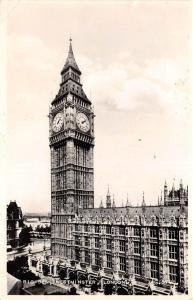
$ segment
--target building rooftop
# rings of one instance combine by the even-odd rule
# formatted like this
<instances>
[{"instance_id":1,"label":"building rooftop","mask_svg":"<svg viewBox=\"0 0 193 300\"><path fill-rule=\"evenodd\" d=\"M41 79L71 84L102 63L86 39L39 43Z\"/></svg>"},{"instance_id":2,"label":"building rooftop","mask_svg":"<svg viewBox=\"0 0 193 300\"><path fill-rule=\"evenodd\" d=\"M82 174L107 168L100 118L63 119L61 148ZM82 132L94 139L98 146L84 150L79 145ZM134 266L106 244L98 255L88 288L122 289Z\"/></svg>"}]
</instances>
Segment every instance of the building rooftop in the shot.
<instances>
[{"instance_id":1,"label":"building rooftop","mask_svg":"<svg viewBox=\"0 0 193 300\"><path fill-rule=\"evenodd\" d=\"M137 206L133 207L129 206L127 207L105 208L84 209L81 214L83 218L88 216L91 217L100 217L102 216L108 219L109 218L115 218L125 217L126 215L132 218L136 215L140 216L144 215L148 221L150 219L154 216L158 218L162 215L165 219L170 219L173 215L176 219L177 218L184 213L186 218L188 215L188 208L189 207L185 206L183 212L180 206L147 206L143 207L141 206Z\"/></svg>"}]
</instances>

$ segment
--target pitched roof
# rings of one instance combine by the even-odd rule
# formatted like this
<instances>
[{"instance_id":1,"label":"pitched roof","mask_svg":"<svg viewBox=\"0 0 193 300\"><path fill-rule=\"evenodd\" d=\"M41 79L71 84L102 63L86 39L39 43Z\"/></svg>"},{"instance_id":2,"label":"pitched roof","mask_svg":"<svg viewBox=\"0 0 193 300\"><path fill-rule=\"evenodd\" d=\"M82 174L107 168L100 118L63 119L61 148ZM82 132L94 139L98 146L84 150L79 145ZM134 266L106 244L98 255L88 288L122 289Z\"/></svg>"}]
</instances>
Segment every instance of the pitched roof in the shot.
<instances>
[{"instance_id":1,"label":"pitched roof","mask_svg":"<svg viewBox=\"0 0 193 300\"><path fill-rule=\"evenodd\" d=\"M161 207L159 206L146 206L144 212L142 206L133 207L129 206L128 208L124 207L108 208L102 208L104 209L99 208L89 209L85 209L81 212L83 216L87 216L89 215L93 217L100 216L101 214L105 217L111 217L116 216L118 217L128 215L132 216L132 217L136 215L145 215L145 217L149 220L153 216L157 217L159 218L161 214ZM177 218L181 215L181 211L179 206L162 206L162 213L165 218L166 219L170 219L172 215ZM188 207L185 207L184 213L187 218L188 212Z\"/></svg>"}]
</instances>

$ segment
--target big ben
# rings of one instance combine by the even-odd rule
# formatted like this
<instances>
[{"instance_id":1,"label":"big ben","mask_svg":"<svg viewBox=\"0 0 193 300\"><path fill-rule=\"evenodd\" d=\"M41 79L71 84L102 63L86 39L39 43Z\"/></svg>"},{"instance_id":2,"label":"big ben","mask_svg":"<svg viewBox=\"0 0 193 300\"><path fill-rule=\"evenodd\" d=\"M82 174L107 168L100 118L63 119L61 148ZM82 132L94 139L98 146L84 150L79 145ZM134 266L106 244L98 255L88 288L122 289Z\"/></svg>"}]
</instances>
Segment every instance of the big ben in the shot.
<instances>
[{"instance_id":1,"label":"big ben","mask_svg":"<svg viewBox=\"0 0 193 300\"><path fill-rule=\"evenodd\" d=\"M51 241L51 249L52 255L64 257L68 256L68 244L67 240L68 232L68 219L78 215L81 209L94 208L93 154L94 142L94 114L91 101L87 97L83 90L80 78L81 72L75 60L72 48L71 38L69 48L67 59L61 72L61 81L58 93L51 103L49 114L49 139L51 155L51 220L52 224Z\"/></svg>"}]
</instances>

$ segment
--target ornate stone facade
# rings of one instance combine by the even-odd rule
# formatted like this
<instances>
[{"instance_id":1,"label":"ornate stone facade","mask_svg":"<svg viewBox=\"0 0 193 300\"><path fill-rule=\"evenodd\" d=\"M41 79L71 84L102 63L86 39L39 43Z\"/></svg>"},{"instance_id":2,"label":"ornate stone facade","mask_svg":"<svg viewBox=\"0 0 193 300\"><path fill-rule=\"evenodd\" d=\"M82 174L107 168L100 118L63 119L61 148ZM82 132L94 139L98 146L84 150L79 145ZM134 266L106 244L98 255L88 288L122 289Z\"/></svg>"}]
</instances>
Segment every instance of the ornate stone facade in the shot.
<instances>
[{"instance_id":1,"label":"ornate stone facade","mask_svg":"<svg viewBox=\"0 0 193 300\"><path fill-rule=\"evenodd\" d=\"M81 73L76 63L70 42L68 57L61 73L62 79L59 91L51 105L49 114L50 126L51 174L51 227L51 254L54 260L58 260L58 270L65 269L67 278L72 270L76 273L99 277L105 280L114 278L118 279L129 278L134 286L152 288L163 294L165 289L174 285L183 292L188 286L188 259L187 255L188 247L188 192L183 187L182 182L178 191L173 188L169 193L166 183L164 187L164 199L160 199L157 206L147 206L143 195L142 206L132 206L127 199L126 207L116 207L114 199L112 205L109 189L107 195L106 208L103 207L102 200L99 208L94 208L93 163L94 131L94 115L91 103L83 91L80 81Z\"/></svg>"}]
</instances>

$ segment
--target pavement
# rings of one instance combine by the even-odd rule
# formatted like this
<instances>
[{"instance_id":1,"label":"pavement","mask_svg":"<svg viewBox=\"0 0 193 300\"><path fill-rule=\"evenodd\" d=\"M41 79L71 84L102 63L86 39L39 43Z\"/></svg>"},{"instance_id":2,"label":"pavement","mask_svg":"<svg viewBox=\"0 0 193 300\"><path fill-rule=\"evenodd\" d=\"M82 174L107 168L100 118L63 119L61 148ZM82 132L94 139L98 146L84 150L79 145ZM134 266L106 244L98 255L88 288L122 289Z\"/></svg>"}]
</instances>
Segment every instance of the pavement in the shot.
<instances>
[{"instance_id":1,"label":"pavement","mask_svg":"<svg viewBox=\"0 0 193 300\"><path fill-rule=\"evenodd\" d=\"M14 250L10 252L7 252L7 260L11 260L18 256L20 256L25 255L29 253L29 248L31 248L31 253L36 253L42 251L43 251L44 245L47 251L48 250L50 249L50 239L33 239L31 245L30 244L22 249L23 250Z\"/></svg>"}]
</instances>

